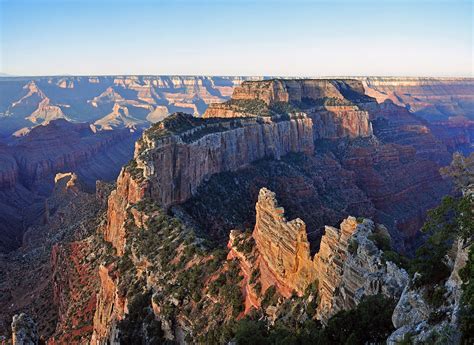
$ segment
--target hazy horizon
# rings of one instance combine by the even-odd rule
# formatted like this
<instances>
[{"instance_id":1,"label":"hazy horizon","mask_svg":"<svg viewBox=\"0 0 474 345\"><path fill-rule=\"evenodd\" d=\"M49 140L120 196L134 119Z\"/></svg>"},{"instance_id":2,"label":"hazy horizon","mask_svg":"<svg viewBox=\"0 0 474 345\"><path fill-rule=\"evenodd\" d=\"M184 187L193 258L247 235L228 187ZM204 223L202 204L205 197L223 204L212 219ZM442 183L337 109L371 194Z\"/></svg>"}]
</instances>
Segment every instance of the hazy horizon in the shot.
<instances>
[{"instance_id":1,"label":"hazy horizon","mask_svg":"<svg viewBox=\"0 0 474 345\"><path fill-rule=\"evenodd\" d=\"M472 2L460 0L448 1L367 1L355 3L349 0L332 2L303 0L295 1L266 0L262 1L145 1L37 0L0 0L0 35L1 39L0 72L14 76L157 75L269 76L286 77L376 76L411 77L473 77L473 49Z\"/></svg>"}]
</instances>

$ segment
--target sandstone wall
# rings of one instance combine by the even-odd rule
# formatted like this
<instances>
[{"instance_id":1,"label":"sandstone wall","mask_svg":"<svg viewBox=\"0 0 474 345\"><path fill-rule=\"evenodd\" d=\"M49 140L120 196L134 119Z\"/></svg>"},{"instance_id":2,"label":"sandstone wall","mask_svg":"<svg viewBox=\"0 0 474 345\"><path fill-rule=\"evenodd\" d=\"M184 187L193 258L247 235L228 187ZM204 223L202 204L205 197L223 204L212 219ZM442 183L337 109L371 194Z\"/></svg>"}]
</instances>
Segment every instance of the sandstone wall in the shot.
<instances>
[{"instance_id":1,"label":"sandstone wall","mask_svg":"<svg viewBox=\"0 0 474 345\"><path fill-rule=\"evenodd\" d=\"M239 100L244 100L259 99L263 101L268 105L277 102L281 102L300 101L304 98L318 99L326 97L338 98L340 99L344 98L336 86L331 80L319 79L308 79L304 80L273 80L254 82L244 82L239 86L234 89L232 99Z\"/></svg>"},{"instance_id":2,"label":"sandstone wall","mask_svg":"<svg viewBox=\"0 0 474 345\"><path fill-rule=\"evenodd\" d=\"M382 231L387 235L386 229L382 227L377 229L375 225L371 220L365 219L362 223L358 223L354 217L349 217L341 223L340 229L327 226L325 234L322 239L320 251L315 255L314 261L319 281L319 289L320 303L318 307L317 314L322 321L326 321L340 310L348 310L353 308L361 301L364 296L379 294L392 298L400 296L408 281L408 274L391 262L385 262L382 258L382 251L377 248L370 238L375 232Z\"/></svg>"},{"instance_id":3,"label":"sandstone wall","mask_svg":"<svg viewBox=\"0 0 474 345\"><path fill-rule=\"evenodd\" d=\"M369 119L369 113L356 106L329 106L318 110L308 112L308 116L310 116L314 124L314 131L315 139L335 139L348 137L352 138L361 137L367 137L373 135L372 125Z\"/></svg>"},{"instance_id":4,"label":"sandstone wall","mask_svg":"<svg viewBox=\"0 0 474 345\"><path fill-rule=\"evenodd\" d=\"M147 161L138 156L138 167L143 167L143 176L151 181L151 197L159 202L165 207L185 201L192 196L200 185L214 174L227 171L234 171L262 158L272 158L277 159L290 152L303 152L311 154L314 150L312 121L308 118L287 121L273 122L260 124L256 123L220 132L205 135L198 139L189 143L184 142L181 137L173 136L159 143L143 154Z\"/></svg>"},{"instance_id":5,"label":"sandstone wall","mask_svg":"<svg viewBox=\"0 0 474 345\"><path fill-rule=\"evenodd\" d=\"M316 279L316 272L311 261L309 243L307 239L306 226L304 222L299 218L289 221L287 221L284 215L284 209L278 206L274 193L263 187L259 193L258 201L256 205L256 219L255 228L253 234L260 257L260 269L264 267L274 276L274 282L285 295L290 295L294 290L301 295L309 284ZM262 284L264 288L272 284Z\"/></svg>"},{"instance_id":6,"label":"sandstone wall","mask_svg":"<svg viewBox=\"0 0 474 345\"><path fill-rule=\"evenodd\" d=\"M310 255L305 223L299 218L288 222L284 215L284 209L278 205L275 194L263 187L258 196L255 228L252 235L255 241L255 251L250 254L239 252L234 231L229 244L232 258L238 258L245 277L249 275L249 264L254 256L254 269L258 267L261 286L263 293L269 286L274 285L282 296L290 297L294 291L301 296L312 283L317 282L320 301L316 313L317 318L325 322L338 311L352 309L367 295L383 294L391 298L400 296L408 281L408 274L391 262L383 262L382 253L370 239L372 234L381 231L388 237L388 231L382 226L377 227L371 220L366 219L360 223L353 217L348 217L341 223L340 228L326 226L319 250L312 259ZM249 284L245 281L246 301L246 310L250 310L249 305L259 307L260 301Z\"/></svg>"},{"instance_id":7,"label":"sandstone wall","mask_svg":"<svg viewBox=\"0 0 474 345\"><path fill-rule=\"evenodd\" d=\"M276 116L275 112L278 108L271 108L276 104L287 103L290 109L304 104L303 109L299 109L297 113L307 115L313 119L315 139L335 139L345 137L367 137L373 134L368 112L357 105L361 102L375 103L375 99L365 96L362 83L354 80L313 80L271 80L255 82L245 82L240 86L235 88L232 101L218 104L211 104L203 116L209 118L216 117L229 118L262 116L262 113L269 113L265 116ZM263 101L269 109L263 109L261 105L232 102L241 100L251 101L256 100ZM322 102L322 105L316 105Z\"/></svg>"}]
</instances>

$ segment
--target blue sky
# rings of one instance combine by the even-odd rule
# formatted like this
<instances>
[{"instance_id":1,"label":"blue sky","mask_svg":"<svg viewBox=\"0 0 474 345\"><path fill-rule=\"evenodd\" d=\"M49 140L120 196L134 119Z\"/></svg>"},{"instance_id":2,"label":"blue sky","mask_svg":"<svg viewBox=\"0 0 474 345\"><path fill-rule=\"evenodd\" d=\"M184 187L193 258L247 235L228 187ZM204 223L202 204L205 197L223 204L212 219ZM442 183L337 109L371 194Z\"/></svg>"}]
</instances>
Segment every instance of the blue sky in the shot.
<instances>
[{"instance_id":1,"label":"blue sky","mask_svg":"<svg viewBox=\"0 0 474 345\"><path fill-rule=\"evenodd\" d=\"M259 75L303 76L360 75L449 76L473 76L473 0L431 1L421 0L333 1L289 0L285 1L271 0L256 1L238 0L176 0L172 1L120 0L0 0L0 72L18 75L158 74Z\"/></svg>"}]
</instances>

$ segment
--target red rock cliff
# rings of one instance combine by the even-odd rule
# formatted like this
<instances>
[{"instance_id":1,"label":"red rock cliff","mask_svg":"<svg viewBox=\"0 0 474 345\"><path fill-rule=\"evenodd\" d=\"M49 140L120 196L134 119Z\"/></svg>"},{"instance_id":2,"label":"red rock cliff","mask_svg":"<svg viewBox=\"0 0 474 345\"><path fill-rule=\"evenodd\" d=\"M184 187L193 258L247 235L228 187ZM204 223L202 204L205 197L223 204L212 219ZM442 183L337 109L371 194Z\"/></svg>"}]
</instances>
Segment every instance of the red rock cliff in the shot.
<instances>
[{"instance_id":1,"label":"red rock cliff","mask_svg":"<svg viewBox=\"0 0 474 345\"><path fill-rule=\"evenodd\" d=\"M308 118L287 121L260 123L249 121L242 121L237 128L225 128L221 131L204 135L190 142L183 140L184 135L168 137L162 140L154 142L150 139L151 133L145 133L144 140L149 143L150 149L143 154L149 160L145 161L138 156L138 166L144 166L144 177L152 181L152 198L159 201L165 207L177 203L183 202L190 198L199 186L214 174L226 171L234 171L264 157L277 159L290 152L301 152L312 153L314 149L313 145L312 121ZM228 126L225 121L218 126Z\"/></svg>"},{"instance_id":2,"label":"red rock cliff","mask_svg":"<svg viewBox=\"0 0 474 345\"><path fill-rule=\"evenodd\" d=\"M375 99L365 96L362 82L353 80L340 80L311 79L307 80L274 80L245 82L240 86L235 88L232 98L229 102L211 105L203 117L242 117L265 116L279 116L289 113L304 114L313 120L315 139L322 138L363 137L372 135L372 129L367 111L360 109L357 103L362 102L375 102Z\"/></svg>"},{"instance_id":3,"label":"red rock cliff","mask_svg":"<svg viewBox=\"0 0 474 345\"><path fill-rule=\"evenodd\" d=\"M382 232L388 237L388 231L382 226L376 226L370 219L359 222L353 217L349 217L342 222L339 228L327 226L318 253L311 259L305 224L300 218L288 222L284 216L284 209L278 205L274 193L265 188L261 188L256 206L256 221L254 231L252 235L255 241L255 248L249 255L241 251L238 244L244 235L233 232L229 242L230 253L229 258L238 258L245 277L250 275L249 263L254 262L253 268L258 270L258 277L263 292L274 284L281 296L290 297L294 291L301 296L312 282L317 282L320 301L316 314L318 319L325 321L339 310L350 309L359 303L364 296L381 293L391 297L400 295L408 280L408 274L390 262L384 262L381 257L382 253L370 239L373 233ZM246 311L250 311L250 306L259 307L260 298L247 278L244 280L246 295ZM353 242L352 249L348 247Z\"/></svg>"}]
</instances>

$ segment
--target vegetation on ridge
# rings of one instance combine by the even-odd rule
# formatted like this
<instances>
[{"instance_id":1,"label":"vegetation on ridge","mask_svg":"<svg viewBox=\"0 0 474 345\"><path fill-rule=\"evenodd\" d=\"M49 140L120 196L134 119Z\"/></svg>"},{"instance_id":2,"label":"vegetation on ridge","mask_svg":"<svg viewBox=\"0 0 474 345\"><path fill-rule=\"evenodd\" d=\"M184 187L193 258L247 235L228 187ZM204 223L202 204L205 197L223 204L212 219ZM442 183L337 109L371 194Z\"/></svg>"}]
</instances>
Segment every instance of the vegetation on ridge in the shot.
<instances>
[{"instance_id":1,"label":"vegetation on ridge","mask_svg":"<svg viewBox=\"0 0 474 345\"><path fill-rule=\"evenodd\" d=\"M239 321L234 325L232 330L235 334L235 339L239 345L276 344L300 345L311 344L350 344L383 343L390 333L394 330L391 319L392 313L396 303L392 300L386 298L381 295L367 296L354 310L342 311L330 318L326 327L322 326L320 322L310 319L300 323L293 323L289 320L278 319L270 328L256 315L251 315Z\"/></svg>"}]
</instances>

